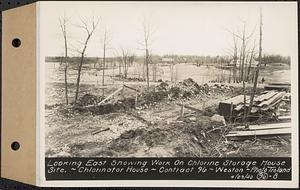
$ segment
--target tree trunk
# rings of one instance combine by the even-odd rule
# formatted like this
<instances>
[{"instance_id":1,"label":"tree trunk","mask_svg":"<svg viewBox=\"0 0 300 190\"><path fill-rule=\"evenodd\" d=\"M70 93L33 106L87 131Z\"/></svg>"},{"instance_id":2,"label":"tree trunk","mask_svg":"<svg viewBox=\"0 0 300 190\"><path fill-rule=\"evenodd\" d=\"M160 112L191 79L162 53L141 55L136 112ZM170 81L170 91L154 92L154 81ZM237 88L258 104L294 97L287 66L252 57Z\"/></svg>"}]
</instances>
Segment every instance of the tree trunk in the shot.
<instances>
[{"instance_id":1,"label":"tree trunk","mask_svg":"<svg viewBox=\"0 0 300 190\"><path fill-rule=\"evenodd\" d=\"M65 92L66 104L67 106L69 102L68 99L68 81L67 77L68 63L68 59L67 61L68 57L67 44L66 36L65 38L65 64L64 73L64 77L65 81L64 79L65 85Z\"/></svg>"},{"instance_id":2,"label":"tree trunk","mask_svg":"<svg viewBox=\"0 0 300 190\"><path fill-rule=\"evenodd\" d=\"M102 97L104 97L105 93L104 87L105 83L105 73L106 59L106 47L104 43L104 46L103 51L104 49L103 54L103 66L102 70L103 68L102 79L102 88L103 86L102 93Z\"/></svg>"},{"instance_id":3,"label":"tree trunk","mask_svg":"<svg viewBox=\"0 0 300 190\"><path fill-rule=\"evenodd\" d=\"M252 108L255 94L256 94L256 91L258 79L260 67L262 60L262 12L260 9L260 31L259 48L259 60L256 70L254 78L254 82L251 96L250 101L250 103L247 115L249 116L251 113Z\"/></svg>"},{"instance_id":4,"label":"tree trunk","mask_svg":"<svg viewBox=\"0 0 300 190\"><path fill-rule=\"evenodd\" d=\"M84 59L84 55L85 49L87 47L85 47L83 52L82 52L80 61L78 69L78 72L76 84L75 100L75 104L77 103L78 97L79 89L81 74L82 67Z\"/></svg>"},{"instance_id":5,"label":"tree trunk","mask_svg":"<svg viewBox=\"0 0 300 190\"><path fill-rule=\"evenodd\" d=\"M66 104L67 106L69 102L68 101L68 88L67 73L67 68L68 68L66 64L64 71L64 75L65 81L64 79L65 85L65 92Z\"/></svg>"},{"instance_id":6,"label":"tree trunk","mask_svg":"<svg viewBox=\"0 0 300 190\"><path fill-rule=\"evenodd\" d=\"M252 50L250 58L249 63L247 74L246 81L248 82L249 81L249 77L251 69L252 62L254 54L254 47L253 50Z\"/></svg>"},{"instance_id":7,"label":"tree trunk","mask_svg":"<svg viewBox=\"0 0 300 190\"><path fill-rule=\"evenodd\" d=\"M149 58L149 53L146 45L146 70L147 84L147 89L148 91L150 87L149 80L149 62L148 64Z\"/></svg>"}]
</instances>

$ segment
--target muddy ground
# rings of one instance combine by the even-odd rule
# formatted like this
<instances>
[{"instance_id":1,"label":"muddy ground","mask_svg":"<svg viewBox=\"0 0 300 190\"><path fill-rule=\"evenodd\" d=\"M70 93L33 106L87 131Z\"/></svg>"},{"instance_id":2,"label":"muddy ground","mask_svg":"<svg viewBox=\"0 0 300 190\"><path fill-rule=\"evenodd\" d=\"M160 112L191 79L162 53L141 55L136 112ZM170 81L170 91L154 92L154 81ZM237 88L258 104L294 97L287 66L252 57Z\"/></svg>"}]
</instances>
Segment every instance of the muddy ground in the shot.
<instances>
[{"instance_id":1,"label":"muddy ground","mask_svg":"<svg viewBox=\"0 0 300 190\"><path fill-rule=\"evenodd\" d=\"M227 141L225 135L235 126L228 123L225 127L222 121L213 120L212 116L216 114L219 101L241 94L242 89L238 87L211 84L198 87L182 84L179 90L169 84L159 83L156 87L152 86L150 92L139 95L139 103L136 109L131 106L105 113L98 112L99 109L91 110L74 109L73 105L66 106L64 103L63 84L57 83L47 84L47 96L45 109L46 117L46 156L53 157L67 156L78 157L228 157L255 157L290 156L291 148L289 137L273 137L266 139L248 139L240 141ZM100 101L104 97L97 96L103 91L92 85L81 85L81 99L83 103L94 104ZM125 90L122 96L116 96L112 104L117 104L119 100L134 97L137 92ZM181 117L181 103L187 104L204 112L197 112L186 109ZM130 85L135 88L145 92L145 86L138 84ZM106 94L113 92L117 87L106 89ZM166 91L164 85L169 85ZM72 94L72 85L70 87Z\"/></svg>"}]
</instances>

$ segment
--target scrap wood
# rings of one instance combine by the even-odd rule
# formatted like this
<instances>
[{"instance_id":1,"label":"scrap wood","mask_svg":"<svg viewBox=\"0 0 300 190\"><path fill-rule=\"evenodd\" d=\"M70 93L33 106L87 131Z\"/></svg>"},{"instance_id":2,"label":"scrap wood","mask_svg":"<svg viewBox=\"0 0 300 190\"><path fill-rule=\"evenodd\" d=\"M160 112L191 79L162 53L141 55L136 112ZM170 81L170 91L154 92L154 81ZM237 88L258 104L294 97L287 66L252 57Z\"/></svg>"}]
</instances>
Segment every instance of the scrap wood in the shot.
<instances>
[{"instance_id":1,"label":"scrap wood","mask_svg":"<svg viewBox=\"0 0 300 190\"><path fill-rule=\"evenodd\" d=\"M274 94L275 96L277 92L272 90L273 91L270 91L257 97L253 100L256 102L261 102L265 100L267 100L274 96Z\"/></svg>"},{"instance_id":2,"label":"scrap wood","mask_svg":"<svg viewBox=\"0 0 300 190\"><path fill-rule=\"evenodd\" d=\"M269 99L265 101L264 101L256 106L261 107L268 105L267 106L276 101L279 99L280 99L284 96L285 92L280 92L278 93Z\"/></svg>"},{"instance_id":3,"label":"scrap wood","mask_svg":"<svg viewBox=\"0 0 300 190\"><path fill-rule=\"evenodd\" d=\"M278 119L281 120L291 120L291 116L289 115L287 116L278 116Z\"/></svg>"},{"instance_id":4,"label":"scrap wood","mask_svg":"<svg viewBox=\"0 0 300 190\"><path fill-rule=\"evenodd\" d=\"M240 95L233 97L229 99L225 100L219 103L230 104L237 105L241 103L243 103L244 99L244 95ZM246 96L246 101L250 99L250 96Z\"/></svg>"},{"instance_id":5,"label":"scrap wood","mask_svg":"<svg viewBox=\"0 0 300 190\"><path fill-rule=\"evenodd\" d=\"M98 134L98 133L110 130L111 129L107 127L107 128L96 130L92 132L92 135Z\"/></svg>"},{"instance_id":6,"label":"scrap wood","mask_svg":"<svg viewBox=\"0 0 300 190\"><path fill-rule=\"evenodd\" d=\"M260 130L242 131L235 131L235 133L231 133L226 135L226 138L233 139L237 139L245 137L258 136L265 136L280 135L291 134L291 128L280 128L278 129L270 129Z\"/></svg>"},{"instance_id":7,"label":"scrap wood","mask_svg":"<svg viewBox=\"0 0 300 190\"><path fill-rule=\"evenodd\" d=\"M134 88L126 85L123 85L124 87L132 90L138 92L140 92L140 90Z\"/></svg>"},{"instance_id":8,"label":"scrap wood","mask_svg":"<svg viewBox=\"0 0 300 190\"><path fill-rule=\"evenodd\" d=\"M249 130L247 131L252 130L260 130L271 129L286 128L291 128L291 123L287 122L289 123L277 123L269 124L255 125L251 125L249 126ZM242 129L242 126L237 126L236 129ZM231 131L228 133L235 133L239 131L237 131Z\"/></svg>"},{"instance_id":9,"label":"scrap wood","mask_svg":"<svg viewBox=\"0 0 300 190\"><path fill-rule=\"evenodd\" d=\"M281 99L278 100L267 106L260 108L260 110L265 111L270 110L276 108L277 105L278 107L279 103L283 100Z\"/></svg>"},{"instance_id":10,"label":"scrap wood","mask_svg":"<svg viewBox=\"0 0 300 190\"><path fill-rule=\"evenodd\" d=\"M95 107L99 106L108 100L111 99L111 98L122 90L123 90L123 86L121 87L108 96L96 105L90 105L82 107L84 108L88 108Z\"/></svg>"},{"instance_id":11,"label":"scrap wood","mask_svg":"<svg viewBox=\"0 0 300 190\"><path fill-rule=\"evenodd\" d=\"M150 125L152 123L148 121L137 114L132 112L127 112L127 115L132 116L137 119L147 124L148 125Z\"/></svg>"}]
</instances>

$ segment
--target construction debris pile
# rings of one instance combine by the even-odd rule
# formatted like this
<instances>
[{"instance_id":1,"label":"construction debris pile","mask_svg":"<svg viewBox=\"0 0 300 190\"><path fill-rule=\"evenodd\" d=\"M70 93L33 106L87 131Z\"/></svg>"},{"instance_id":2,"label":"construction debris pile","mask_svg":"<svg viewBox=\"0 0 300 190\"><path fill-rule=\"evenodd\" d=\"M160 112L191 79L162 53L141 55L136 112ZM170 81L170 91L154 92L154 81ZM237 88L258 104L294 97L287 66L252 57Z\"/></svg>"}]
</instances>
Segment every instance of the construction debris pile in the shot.
<instances>
[{"instance_id":1,"label":"construction debris pile","mask_svg":"<svg viewBox=\"0 0 300 190\"><path fill-rule=\"evenodd\" d=\"M291 101L291 96L289 92L272 90L270 91L265 91L260 94L254 98L253 106L251 112L250 118L255 119L263 118L273 120L279 115L285 115L289 114ZM248 110L250 102L250 96L239 95L234 97L221 102L220 101L219 108L219 114L223 116L228 119L231 117L234 119L240 119L243 117L245 109Z\"/></svg>"},{"instance_id":2,"label":"construction debris pile","mask_svg":"<svg viewBox=\"0 0 300 190\"><path fill-rule=\"evenodd\" d=\"M173 101L179 99L182 101L190 100L191 98L198 97L208 96L212 94L215 94L232 92L234 87L223 85L214 84L213 86L210 86L206 83L202 85L200 85L190 78L188 78L182 82L176 83L178 84L173 84L169 85L168 83L164 82L162 82L151 91L142 93L139 97L140 105L150 105L164 100L169 101Z\"/></svg>"},{"instance_id":3,"label":"construction debris pile","mask_svg":"<svg viewBox=\"0 0 300 190\"><path fill-rule=\"evenodd\" d=\"M233 124L240 122L240 126L236 126L226 135L226 139L231 140L255 139L258 137L267 137L286 136L290 136L291 132L291 95L289 91L288 85L284 86L275 85L273 84L271 89L270 85L265 85L268 87L263 92L254 97L253 104L250 115L245 118L245 113L249 111L250 97L249 95L239 95L221 102L219 104L219 114L225 117L228 121L233 122Z\"/></svg>"},{"instance_id":4,"label":"construction debris pile","mask_svg":"<svg viewBox=\"0 0 300 190\"><path fill-rule=\"evenodd\" d=\"M90 112L95 115L99 115L104 114L121 111L128 111L132 109L146 109L151 106L155 105L161 102L165 103L174 101L178 100L183 101L188 101L194 98L198 98L210 96L212 94L216 95L222 93L222 94L227 93L233 94L234 87L223 85L213 84L215 85L210 86L207 84L200 85L196 83L193 79L189 78L182 82L175 84L170 84L163 82L148 91L141 92L141 90L125 85L106 97L91 95L93 94L86 94L77 100L76 105L71 108L68 108L68 112ZM130 90L135 91L131 97L120 96L125 90Z\"/></svg>"}]
</instances>

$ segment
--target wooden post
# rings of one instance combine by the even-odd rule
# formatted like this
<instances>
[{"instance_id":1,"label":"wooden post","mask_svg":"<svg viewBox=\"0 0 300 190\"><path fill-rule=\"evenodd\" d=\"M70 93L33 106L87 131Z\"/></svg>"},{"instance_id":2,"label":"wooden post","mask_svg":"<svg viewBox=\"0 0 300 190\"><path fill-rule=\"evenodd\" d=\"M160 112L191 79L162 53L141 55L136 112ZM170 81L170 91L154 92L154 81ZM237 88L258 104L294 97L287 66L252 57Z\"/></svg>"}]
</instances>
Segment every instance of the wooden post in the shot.
<instances>
[{"instance_id":1,"label":"wooden post","mask_svg":"<svg viewBox=\"0 0 300 190\"><path fill-rule=\"evenodd\" d=\"M229 120L231 123L233 111L233 102L231 102L230 109L230 113Z\"/></svg>"},{"instance_id":2,"label":"wooden post","mask_svg":"<svg viewBox=\"0 0 300 190\"><path fill-rule=\"evenodd\" d=\"M180 117L183 117L184 113L184 104L182 102L181 106Z\"/></svg>"},{"instance_id":3,"label":"wooden post","mask_svg":"<svg viewBox=\"0 0 300 190\"><path fill-rule=\"evenodd\" d=\"M123 84L121 92L122 96L123 100L125 96L124 95L124 86Z\"/></svg>"},{"instance_id":4,"label":"wooden post","mask_svg":"<svg viewBox=\"0 0 300 190\"><path fill-rule=\"evenodd\" d=\"M138 104L138 94L136 92L135 101L135 110L137 108Z\"/></svg>"}]
</instances>

